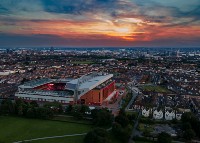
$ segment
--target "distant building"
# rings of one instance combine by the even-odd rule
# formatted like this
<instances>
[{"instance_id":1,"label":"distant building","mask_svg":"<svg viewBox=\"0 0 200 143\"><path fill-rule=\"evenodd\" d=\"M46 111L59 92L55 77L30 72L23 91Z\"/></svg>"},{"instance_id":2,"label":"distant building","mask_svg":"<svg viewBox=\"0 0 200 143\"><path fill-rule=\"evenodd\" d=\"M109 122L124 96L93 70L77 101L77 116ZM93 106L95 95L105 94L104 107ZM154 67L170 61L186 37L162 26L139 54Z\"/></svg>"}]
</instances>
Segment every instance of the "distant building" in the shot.
<instances>
[{"instance_id":1,"label":"distant building","mask_svg":"<svg viewBox=\"0 0 200 143\"><path fill-rule=\"evenodd\" d=\"M50 50L52 52L54 52L54 47L51 47Z\"/></svg>"}]
</instances>

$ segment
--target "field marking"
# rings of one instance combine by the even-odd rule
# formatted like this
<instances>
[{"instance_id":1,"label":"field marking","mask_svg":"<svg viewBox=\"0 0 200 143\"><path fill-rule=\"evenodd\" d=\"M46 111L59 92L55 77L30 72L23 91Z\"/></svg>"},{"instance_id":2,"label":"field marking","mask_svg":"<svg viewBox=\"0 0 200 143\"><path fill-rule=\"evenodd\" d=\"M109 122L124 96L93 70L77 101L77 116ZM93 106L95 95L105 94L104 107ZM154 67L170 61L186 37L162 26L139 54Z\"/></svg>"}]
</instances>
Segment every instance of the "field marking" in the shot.
<instances>
[{"instance_id":1,"label":"field marking","mask_svg":"<svg viewBox=\"0 0 200 143\"><path fill-rule=\"evenodd\" d=\"M13 142L14 143L19 143L33 141L42 140L49 139L60 138L67 137L80 136L86 135L88 133L83 133L79 134L71 134L59 136L56 136L44 137L32 139L19 141Z\"/></svg>"}]
</instances>

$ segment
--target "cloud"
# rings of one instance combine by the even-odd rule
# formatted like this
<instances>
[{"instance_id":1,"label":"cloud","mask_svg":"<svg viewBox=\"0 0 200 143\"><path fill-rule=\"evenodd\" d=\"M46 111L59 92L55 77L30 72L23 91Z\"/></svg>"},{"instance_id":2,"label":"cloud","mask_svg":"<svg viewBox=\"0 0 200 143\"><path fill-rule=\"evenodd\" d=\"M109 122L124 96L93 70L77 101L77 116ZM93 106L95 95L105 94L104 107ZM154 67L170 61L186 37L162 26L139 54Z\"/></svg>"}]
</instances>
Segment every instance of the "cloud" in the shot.
<instances>
[{"instance_id":1,"label":"cloud","mask_svg":"<svg viewBox=\"0 0 200 143\"><path fill-rule=\"evenodd\" d=\"M148 44L152 43L157 44L162 44L159 42L168 43L165 41L175 40L180 44L184 40L192 44L196 44L196 39L200 38L198 34L200 35L200 0L194 0L187 1L183 0L166 0L168 1L160 0L0 0L0 25L1 33L6 33L5 37L14 37L18 34L21 39L26 39L29 43L33 44L32 40L40 41L39 37L48 44L48 38L52 40L52 35L55 42L58 43L64 43L64 38L67 42L69 38L71 42L65 44L81 44L81 41L85 44L84 40L96 43L104 41L108 45L117 43L123 45L132 45L144 42ZM26 37L31 40L27 40ZM78 39L78 43L75 39Z\"/></svg>"},{"instance_id":2,"label":"cloud","mask_svg":"<svg viewBox=\"0 0 200 143\"><path fill-rule=\"evenodd\" d=\"M84 0L63 0L58 2L57 0L41 0L43 4L44 8L45 11L50 12L57 13L74 14L80 14L80 15L85 13L90 12L107 11L111 10L111 11L115 9L117 4L118 4L119 0Z\"/></svg>"}]
</instances>

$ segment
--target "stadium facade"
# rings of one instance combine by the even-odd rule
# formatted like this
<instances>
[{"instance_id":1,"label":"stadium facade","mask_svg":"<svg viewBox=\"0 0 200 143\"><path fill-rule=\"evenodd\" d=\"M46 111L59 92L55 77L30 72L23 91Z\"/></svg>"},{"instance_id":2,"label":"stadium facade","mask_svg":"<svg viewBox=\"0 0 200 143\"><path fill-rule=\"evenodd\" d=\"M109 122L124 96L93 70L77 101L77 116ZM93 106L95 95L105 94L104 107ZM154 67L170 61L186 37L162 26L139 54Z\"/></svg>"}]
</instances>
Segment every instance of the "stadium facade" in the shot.
<instances>
[{"instance_id":1,"label":"stadium facade","mask_svg":"<svg viewBox=\"0 0 200 143\"><path fill-rule=\"evenodd\" d=\"M15 98L20 98L27 101L48 102L52 102L56 101L61 103L64 104L73 104L77 103L79 104L96 105L100 105L105 101L109 101L112 97L116 96L115 86L115 82L116 81L112 80L113 75L112 74L102 73L93 72L93 73L88 74L81 77L77 79L39 79L31 81L19 86L18 90L15 94Z\"/></svg>"}]
</instances>

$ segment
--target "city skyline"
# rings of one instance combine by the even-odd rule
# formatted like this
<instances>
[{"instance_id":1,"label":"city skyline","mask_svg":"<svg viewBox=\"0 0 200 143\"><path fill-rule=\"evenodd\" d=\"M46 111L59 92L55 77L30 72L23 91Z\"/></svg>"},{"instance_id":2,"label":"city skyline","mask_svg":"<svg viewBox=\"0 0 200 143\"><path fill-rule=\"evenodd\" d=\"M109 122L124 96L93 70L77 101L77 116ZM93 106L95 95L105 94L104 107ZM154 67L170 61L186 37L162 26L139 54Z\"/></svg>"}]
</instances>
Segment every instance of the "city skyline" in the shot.
<instances>
[{"instance_id":1,"label":"city skyline","mask_svg":"<svg viewBox=\"0 0 200 143\"><path fill-rule=\"evenodd\" d=\"M179 0L170 0L166 1L158 0L89 0L64 0L60 1L56 0L32 0L28 1L24 0L0 0L0 46L73 46L77 47L82 46L94 47L105 46L118 47L129 46L164 47L168 46L173 47L198 47L200 38L200 1L198 0L185 1Z\"/></svg>"}]
</instances>

